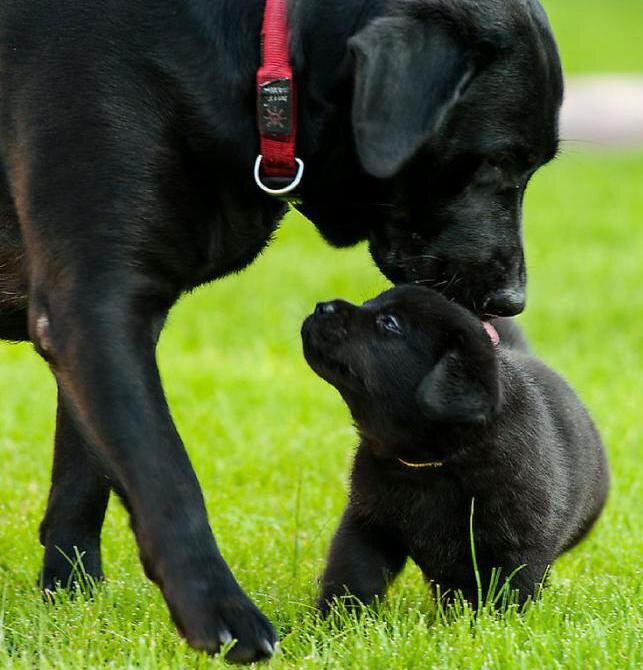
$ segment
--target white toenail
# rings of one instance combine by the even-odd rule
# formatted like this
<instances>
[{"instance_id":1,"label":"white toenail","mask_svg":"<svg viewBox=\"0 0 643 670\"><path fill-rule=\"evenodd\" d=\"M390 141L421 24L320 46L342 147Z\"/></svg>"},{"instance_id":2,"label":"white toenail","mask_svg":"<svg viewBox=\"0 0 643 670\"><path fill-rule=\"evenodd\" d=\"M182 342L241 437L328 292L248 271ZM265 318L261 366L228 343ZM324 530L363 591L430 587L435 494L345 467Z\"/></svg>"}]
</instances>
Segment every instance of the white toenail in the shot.
<instances>
[{"instance_id":1,"label":"white toenail","mask_svg":"<svg viewBox=\"0 0 643 670\"><path fill-rule=\"evenodd\" d=\"M49 331L49 320L46 315L42 314L37 318L36 325L36 334L37 340L40 345L45 351L50 348Z\"/></svg>"}]
</instances>

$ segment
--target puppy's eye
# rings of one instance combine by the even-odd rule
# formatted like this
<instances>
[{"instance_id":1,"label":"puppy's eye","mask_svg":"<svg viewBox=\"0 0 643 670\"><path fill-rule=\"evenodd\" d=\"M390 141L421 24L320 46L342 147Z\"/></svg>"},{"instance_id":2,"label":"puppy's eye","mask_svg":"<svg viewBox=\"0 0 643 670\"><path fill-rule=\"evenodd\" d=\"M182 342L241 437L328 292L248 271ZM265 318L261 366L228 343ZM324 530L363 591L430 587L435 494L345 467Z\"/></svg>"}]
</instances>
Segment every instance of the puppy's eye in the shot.
<instances>
[{"instance_id":1,"label":"puppy's eye","mask_svg":"<svg viewBox=\"0 0 643 670\"><path fill-rule=\"evenodd\" d=\"M382 314L377 317L377 323L380 328L381 329L387 332L395 334L402 334L402 330L399 322L397 318L390 314Z\"/></svg>"}]
</instances>

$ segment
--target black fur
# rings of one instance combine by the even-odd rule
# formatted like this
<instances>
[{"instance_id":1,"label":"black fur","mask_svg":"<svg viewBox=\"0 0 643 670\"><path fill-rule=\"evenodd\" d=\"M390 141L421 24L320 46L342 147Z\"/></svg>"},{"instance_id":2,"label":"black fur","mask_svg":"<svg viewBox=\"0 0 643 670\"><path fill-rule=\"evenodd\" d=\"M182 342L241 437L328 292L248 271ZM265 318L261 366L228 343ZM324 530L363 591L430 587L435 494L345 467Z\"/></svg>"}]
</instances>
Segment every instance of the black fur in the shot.
<instances>
[{"instance_id":1,"label":"black fur","mask_svg":"<svg viewBox=\"0 0 643 670\"><path fill-rule=\"evenodd\" d=\"M217 550L195 476L167 406L155 360L156 342L168 311L180 295L198 285L244 268L267 246L285 207L261 194L250 176L259 145L255 114L255 76L259 63L263 0L8 0L0 4L0 337L31 340L51 366L61 390L51 497L41 534L45 549L43 584L47 589L70 580L70 568L57 551L84 553L90 574L101 577L99 538L109 488L117 490L127 504L146 571L161 587L179 629L193 646L215 652L230 634L239 639L230 657L248 661L270 654L276 633L241 590ZM559 60L546 18L535 0L291 0L292 50L300 96L298 151L306 163L302 209L331 243L341 246L369 239L373 256L390 279L421 279L481 313L512 314L524 307L524 269L519 213L527 178L555 152L562 83Z\"/></svg>"},{"instance_id":2,"label":"black fur","mask_svg":"<svg viewBox=\"0 0 643 670\"><path fill-rule=\"evenodd\" d=\"M584 406L563 379L527 352L518 328L507 321L498 325L501 336L510 343L495 349L477 317L431 290L420 287L398 287L359 307L340 301L321 304L302 327L305 355L312 368L339 390L352 412L361 440L354 463L349 502L334 540L322 580L321 609L328 610L334 598L350 594L365 603L384 593L388 583L401 569L408 556L419 565L427 579L439 584L443 591L459 590L475 605L477 588L470 546L469 522L472 500L476 500L473 524L477 559L484 591L488 589L493 568L501 569L501 581L521 566L510 583L522 603L532 594L554 560L584 537L602 510L608 492L609 474L601 440ZM435 467L414 468L407 464L439 463Z\"/></svg>"}]
</instances>

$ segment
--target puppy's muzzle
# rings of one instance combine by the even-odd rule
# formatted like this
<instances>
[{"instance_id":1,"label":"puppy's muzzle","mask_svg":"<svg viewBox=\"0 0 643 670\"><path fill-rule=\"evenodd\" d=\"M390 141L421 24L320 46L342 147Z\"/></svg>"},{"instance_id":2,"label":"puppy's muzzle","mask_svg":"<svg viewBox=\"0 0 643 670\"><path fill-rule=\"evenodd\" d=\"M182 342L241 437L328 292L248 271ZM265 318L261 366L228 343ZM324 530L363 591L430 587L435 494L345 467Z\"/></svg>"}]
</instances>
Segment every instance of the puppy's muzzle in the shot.
<instances>
[{"instance_id":1,"label":"puppy's muzzle","mask_svg":"<svg viewBox=\"0 0 643 670\"><path fill-rule=\"evenodd\" d=\"M322 302L317 304L314 312L315 316L320 317L328 316L336 314L338 310L338 307L336 301L332 301L330 302Z\"/></svg>"},{"instance_id":2,"label":"puppy's muzzle","mask_svg":"<svg viewBox=\"0 0 643 670\"><path fill-rule=\"evenodd\" d=\"M318 303L313 314L308 318L309 323L308 328L314 332L321 343L328 344L334 344L346 338L348 331L348 304L343 301L336 300L327 302Z\"/></svg>"},{"instance_id":3,"label":"puppy's muzzle","mask_svg":"<svg viewBox=\"0 0 643 670\"><path fill-rule=\"evenodd\" d=\"M302 336L306 351L316 359L335 358L337 346L347 338L348 332L349 308L351 304L338 300L318 303L313 313L305 321L302 327Z\"/></svg>"}]
</instances>

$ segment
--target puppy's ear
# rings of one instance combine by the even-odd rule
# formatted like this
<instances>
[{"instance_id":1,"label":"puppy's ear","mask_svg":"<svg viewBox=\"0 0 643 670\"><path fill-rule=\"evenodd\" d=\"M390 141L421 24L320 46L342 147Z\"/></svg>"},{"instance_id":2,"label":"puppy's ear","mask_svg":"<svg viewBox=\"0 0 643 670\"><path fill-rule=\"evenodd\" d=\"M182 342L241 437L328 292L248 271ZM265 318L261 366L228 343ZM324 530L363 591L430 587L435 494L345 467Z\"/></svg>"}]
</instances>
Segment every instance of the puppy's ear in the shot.
<instances>
[{"instance_id":1,"label":"puppy's ear","mask_svg":"<svg viewBox=\"0 0 643 670\"><path fill-rule=\"evenodd\" d=\"M464 48L439 20L430 23L409 17L398 16L377 19L350 40L349 47L355 58L355 82L352 113L353 129L357 152L363 168L371 175L382 179L392 177L416 153L445 118L480 68L480 50ZM488 60L488 49L483 49L486 54L482 60Z\"/></svg>"},{"instance_id":2,"label":"puppy's ear","mask_svg":"<svg viewBox=\"0 0 643 670\"><path fill-rule=\"evenodd\" d=\"M438 362L421 383L417 392L417 400L424 414L432 421L448 423L483 423L492 417L499 403L499 388L497 364L494 356L470 356L458 349L450 349Z\"/></svg>"}]
</instances>

